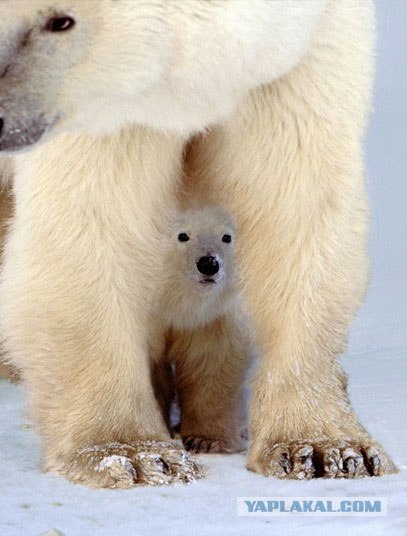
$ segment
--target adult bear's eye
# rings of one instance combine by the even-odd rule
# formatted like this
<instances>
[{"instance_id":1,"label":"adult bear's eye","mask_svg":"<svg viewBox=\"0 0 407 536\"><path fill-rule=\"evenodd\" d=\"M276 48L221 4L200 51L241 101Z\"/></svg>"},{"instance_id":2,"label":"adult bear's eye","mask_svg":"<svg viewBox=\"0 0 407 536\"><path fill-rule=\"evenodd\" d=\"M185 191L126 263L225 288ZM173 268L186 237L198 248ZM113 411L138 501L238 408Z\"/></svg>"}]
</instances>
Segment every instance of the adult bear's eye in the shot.
<instances>
[{"instance_id":1,"label":"adult bear's eye","mask_svg":"<svg viewBox=\"0 0 407 536\"><path fill-rule=\"evenodd\" d=\"M180 233L178 236L178 240L181 242L185 242L189 241L190 238L189 237L186 233Z\"/></svg>"},{"instance_id":2,"label":"adult bear's eye","mask_svg":"<svg viewBox=\"0 0 407 536\"><path fill-rule=\"evenodd\" d=\"M71 17L66 16L62 17L56 17L50 18L47 22L45 26L45 30L49 32L63 32L71 29L75 24L75 20Z\"/></svg>"},{"instance_id":3,"label":"adult bear's eye","mask_svg":"<svg viewBox=\"0 0 407 536\"><path fill-rule=\"evenodd\" d=\"M231 235L227 234L224 234L222 238L222 242L227 243L231 243L232 239Z\"/></svg>"}]
</instances>

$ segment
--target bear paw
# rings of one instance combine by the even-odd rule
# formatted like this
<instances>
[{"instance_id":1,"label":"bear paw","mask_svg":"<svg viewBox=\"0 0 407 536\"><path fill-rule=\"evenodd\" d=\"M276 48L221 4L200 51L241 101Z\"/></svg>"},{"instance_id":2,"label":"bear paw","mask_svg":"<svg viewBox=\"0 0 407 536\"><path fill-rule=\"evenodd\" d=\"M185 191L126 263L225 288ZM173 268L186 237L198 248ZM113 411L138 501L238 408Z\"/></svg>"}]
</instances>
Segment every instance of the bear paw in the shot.
<instances>
[{"instance_id":1,"label":"bear paw","mask_svg":"<svg viewBox=\"0 0 407 536\"><path fill-rule=\"evenodd\" d=\"M183 436L182 438L184 446L187 451L195 453L226 454L232 454L244 450L243 443L239 441L222 440L193 436Z\"/></svg>"},{"instance_id":2,"label":"bear paw","mask_svg":"<svg viewBox=\"0 0 407 536\"><path fill-rule=\"evenodd\" d=\"M160 485L176 483L188 483L203 476L203 469L186 453L184 449L175 443L154 441L140 441L130 445L126 444L115 443L94 446L78 450L72 462L56 472L62 474L72 481L92 487L119 488L128 488L138 485Z\"/></svg>"},{"instance_id":3,"label":"bear paw","mask_svg":"<svg viewBox=\"0 0 407 536\"><path fill-rule=\"evenodd\" d=\"M275 444L264 452L259 459L249 460L248 469L262 474L266 476L273 476L280 479L290 479L307 480L318 477L329 478L357 478L369 476L377 476L398 472L391 460L379 446L368 445L347 441L311 441L306 440Z\"/></svg>"}]
</instances>

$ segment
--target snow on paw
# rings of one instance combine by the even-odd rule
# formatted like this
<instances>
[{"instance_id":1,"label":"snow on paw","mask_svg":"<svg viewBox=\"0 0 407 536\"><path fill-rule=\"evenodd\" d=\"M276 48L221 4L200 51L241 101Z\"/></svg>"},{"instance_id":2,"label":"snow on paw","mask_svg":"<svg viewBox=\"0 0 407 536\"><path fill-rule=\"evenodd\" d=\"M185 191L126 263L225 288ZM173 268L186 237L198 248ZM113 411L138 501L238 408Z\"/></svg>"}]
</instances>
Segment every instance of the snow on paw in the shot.
<instances>
[{"instance_id":1,"label":"snow on paw","mask_svg":"<svg viewBox=\"0 0 407 536\"><path fill-rule=\"evenodd\" d=\"M73 482L81 484L94 488L129 488L135 485L137 481L137 474L132 462L132 457L134 450L132 446L118 443L111 443L104 445L99 445L78 449L69 460L51 470Z\"/></svg>"},{"instance_id":2,"label":"snow on paw","mask_svg":"<svg viewBox=\"0 0 407 536\"><path fill-rule=\"evenodd\" d=\"M105 482L110 484L102 487L109 487L128 488L133 486L137 479L137 475L130 458L123 455L113 454L108 454L106 451L106 455L94 469L101 474L101 483Z\"/></svg>"},{"instance_id":3,"label":"snow on paw","mask_svg":"<svg viewBox=\"0 0 407 536\"><path fill-rule=\"evenodd\" d=\"M397 472L396 467L384 451L378 446L361 446L359 441L343 441L329 442L325 441L314 444L316 459L317 471L318 475L327 478L360 478L368 476L378 476Z\"/></svg>"},{"instance_id":4,"label":"snow on paw","mask_svg":"<svg viewBox=\"0 0 407 536\"><path fill-rule=\"evenodd\" d=\"M326 478L340 478L343 474L343 461L341 455L341 451L338 447L329 445L322 449L316 449L316 457L318 461L317 467L318 469L318 476L323 476Z\"/></svg>"},{"instance_id":5,"label":"snow on paw","mask_svg":"<svg viewBox=\"0 0 407 536\"><path fill-rule=\"evenodd\" d=\"M300 480L308 480L314 477L315 471L313 459L314 450L311 444L303 444L299 443L298 446L292 445L291 450L291 457L292 467L290 475L290 478L294 478Z\"/></svg>"},{"instance_id":6,"label":"snow on paw","mask_svg":"<svg viewBox=\"0 0 407 536\"><path fill-rule=\"evenodd\" d=\"M313 453L313 448L310 443L302 441L283 443L276 444L266 450L260 460L255 465L249 464L248 468L267 476L273 476L280 479L297 479L299 480L310 479L314 476Z\"/></svg>"},{"instance_id":7,"label":"snow on paw","mask_svg":"<svg viewBox=\"0 0 407 536\"><path fill-rule=\"evenodd\" d=\"M342 441L337 442L324 442L315 444L315 460L317 475L326 478L357 478L369 475L365 466L362 453L358 447L349 445Z\"/></svg>"},{"instance_id":8,"label":"snow on paw","mask_svg":"<svg viewBox=\"0 0 407 536\"><path fill-rule=\"evenodd\" d=\"M396 473L397 469L391 460L379 446L361 446L360 442L356 442L340 440L304 440L284 443L277 443L265 449L255 456L249 454L248 469L267 476L273 476L280 479L291 479L306 480L319 477L328 478L346 478L350 479Z\"/></svg>"},{"instance_id":9,"label":"snow on paw","mask_svg":"<svg viewBox=\"0 0 407 536\"><path fill-rule=\"evenodd\" d=\"M343 462L343 469L344 477L349 479L354 478L358 478L368 476L367 470L365 466L363 456L361 452L357 447L352 447L350 446L345 448L341 451L341 455Z\"/></svg>"},{"instance_id":10,"label":"snow on paw","mask_svg":"<svg viewBox=\"0 0 407 536\"><path fill-rule=\"evenodd\" d=\"M84 448L77 451L71 464L65 464L58 472L74 482L97 488L128 488L138 485L157 485L170 484L178 482L188 483L204 475L201 467L186 453L184 449L175 443L154 441L140 441L130 444L113 443Z\"/></svg>"},{"instance_id":11,"label":"snow on paw","mask_svg":"<svg viewBox=\"0 0 407 536\"><path fill-rule=\"evenodd\" d=\"M314 443L315 457L315 462L317 475L326 478L357 478L367 476L368 474L364 461L362 453L359 447L340 440L338 441L331 441L327 440Z\"/></svg>"},{"instance_id":12,"label":"snow on paw","mask_svg":"<svg viewBox=\"0 0 407 536\"><path fill-rule=\"evenodd\" d=\"M139 474L139 484L156 485L174 483L178 482L185 483L189 483L198 478L204 476L203 470L186 452L183 448L175 443L169 442L144 441L137 444L137 452L134 458L135 467Z\"/></svg>"},{"instance_id":13,"label":"snow on paw","mask_svg":"<svg viewBox=\"0 0 407 536\"><path fill-rule=\"evenodd\" d=\"M316 461L317 476L321 476L325 478L347 478L351 479L369 476L379 476L383 474L389 474L397 471L393 463L381 448L375 446L361 447L359 442L343 441L332 442L326 441L324 442L319 442L314 445Z\"/></svg>"},{"instance_id":14,"label":"snow on paw","mask_svg":"<svg viewBox=\"0 0 407 536\"><path fill-rule=\"evenodd\" d=\"M394 474L398 472L397 468L389 456L378 446L365 446L361 448L364 458L365 464L369 474L372 476L381 476L390 474Z\"/></svg>"}]
</instances>

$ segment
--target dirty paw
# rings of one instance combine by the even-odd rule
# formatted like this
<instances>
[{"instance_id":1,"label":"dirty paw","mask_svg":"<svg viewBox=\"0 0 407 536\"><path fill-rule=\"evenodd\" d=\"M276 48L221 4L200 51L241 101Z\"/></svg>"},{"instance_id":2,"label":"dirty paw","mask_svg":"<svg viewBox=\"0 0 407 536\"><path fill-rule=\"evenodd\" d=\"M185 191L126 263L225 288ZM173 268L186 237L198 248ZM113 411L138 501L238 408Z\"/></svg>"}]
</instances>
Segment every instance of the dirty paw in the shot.
<instances>
[{"instance_id":1,"label":"dirty paw","mask_svg":"<svg viewBox=\"0 0 407 536\"><path fill-rule=\"evenodd\" d=\"M191 436L183 436L182 439L186 450L195 453L209 453L214 454L222 453L229 454L244 451L243 441L239 439L234 440L221 440L210 438Z\"/></svg>"},{"instance_id":2,"label":"dirty paw","mask_svg":"<svg viewBox=\"0 0 407 536\"><path fill-rule=\"evenodd\" d=\"M361 444L356 442L340 441L335 442L325 441L315 444L315 460L317 467L317 476L321 476L325 478L357 478L369 476L380 476L397 472L395 465L381 447L367 444Z\"/></svg>"},{"instance_id":3,"label":"dirty paw","mask_svg":"<svg viewBox=\"0 0 407 536\"><path fill-rule=\"evenodd\" d=\"M188 483L203 476L202 468L186 453L184 449L175 443L152 441L142 441L129 444L114 443L90 447L78 450L72 462L64 465L63 469L57 472L62 473L74 482L82 483L91 487L128 488L138 485L157 485L170 484L179 482Z\"/></svg>"},{"instance_id":4,"label":"dirty paw","mask_svg":"<svg viewBox=\"0 0 407 536\"><path fill-rule=\"evenodd\" d=\"M344 442L337 442L331 443L328 441L316 445L315 450L315 461L317 468L317 476L321 476L325 478L350 478L348 479L363 477L369 475L368 469L365 464L363 452L360 446L354 445Z\"/></svg>"},{"instance_id":5,"label":"dirty paw","mask_svg":"<svg viewBox=\"0 0 407 536\"><path fill-rule=\"evenodd\" d=\"M280 443L276 444L264 451L262 456L257 460L249 460L248 465L248 469L262 474L266 476L273 476L277 478L284 479L289 478L293 479L306 480L313 478L315 474L315 469L313 461L314 450L311 444L305 441L300 442Z\"/></svg>"},{"instance_id":6,"label":"dirty paw","mask_svg":"<svg viewBox=\"0 0 407 536\"><path fill-rule=\"evenodd\" d=\"M311 441L305 440L293 442L275 444L266 450L258 457L249 456L248 469L262 474L266 476L272 476L282 479L309 479L318 477L329 478L357 478L369 476L377 476L398 472L391 460L379 446L363 445L355 442L327 440L321 441Z\"/></svg>"},{"instance_id":7,"label":"dirty paw","mask_svg":"<svg viewBox=\"0 0 407 536\"><path fill-rule=\"evenodd\" d=\"M364 461L367 468L369 474L373 476L382 476L388 474L394 474L398 472L398 470L396 466L389 456L378 446L368 446L362 448L362 452L364 457Z\"/></svg>"}]
</instances>

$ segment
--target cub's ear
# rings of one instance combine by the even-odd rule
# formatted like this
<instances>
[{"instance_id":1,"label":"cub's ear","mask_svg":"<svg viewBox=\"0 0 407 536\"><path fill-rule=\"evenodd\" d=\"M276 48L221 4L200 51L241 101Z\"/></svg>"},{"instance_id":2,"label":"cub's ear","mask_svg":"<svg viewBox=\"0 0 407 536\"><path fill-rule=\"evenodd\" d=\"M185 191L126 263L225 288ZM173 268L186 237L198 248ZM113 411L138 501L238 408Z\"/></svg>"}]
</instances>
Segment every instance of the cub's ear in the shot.
<instances>
[{"instance_id":1,"label":"cub's ear","mask_svg":"<svg viewBox=\"0 0 407 536\"><path fill-rule=\"evenodd\" d=\"M12 178L14 174L14 163L12 159L8 157L0 156L0 189L5 189L11 182Z\"/></svg>"}]
</instances>

